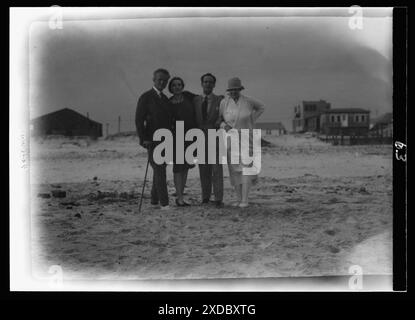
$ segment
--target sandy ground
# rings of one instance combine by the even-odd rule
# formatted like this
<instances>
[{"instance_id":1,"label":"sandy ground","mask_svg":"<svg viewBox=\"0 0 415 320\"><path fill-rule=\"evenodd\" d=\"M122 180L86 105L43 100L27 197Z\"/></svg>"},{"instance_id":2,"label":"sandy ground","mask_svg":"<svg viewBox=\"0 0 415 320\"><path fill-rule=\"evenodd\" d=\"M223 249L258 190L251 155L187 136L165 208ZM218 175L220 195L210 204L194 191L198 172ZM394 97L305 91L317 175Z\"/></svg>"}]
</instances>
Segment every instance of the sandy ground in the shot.
<instances>
[{"instance_id":1,"label":"sandy ground","mask_svg":"<svg viewBox=\"0 0 415 320\"><path fill-rule=\"evenodd\" d=\"M228 204L233 197L229 179L225 177L225 208L219 210L211 206L200 206L200 185L197 168L190 171L187 186L187 200L194 205L185 209L174 207L168 213L152 208L149 203L149 188L146 189L142 213L138 215L138 203L146 164L145 151L138 146L137 140L127 137L111 141L103 140L87 145L82 141L53 140L32 141L31 148L32 226L32 254L35 270L45 272L52 265L62 265L65 279L183 279L337 275L348 275L351 265L361 265L364 274L392 274L392 146L332 146L312 138L288 135L280 137L264 137L275 145L263 150L261 179L252 191L250 208L243 209L232 208ZM66 190L66 198L39 198L38 193L49 193L53 190ZM171 168L168 167L169 193L174 193ZM173 206L174 196L170 200Z\"/></svg>"}]
</instances>

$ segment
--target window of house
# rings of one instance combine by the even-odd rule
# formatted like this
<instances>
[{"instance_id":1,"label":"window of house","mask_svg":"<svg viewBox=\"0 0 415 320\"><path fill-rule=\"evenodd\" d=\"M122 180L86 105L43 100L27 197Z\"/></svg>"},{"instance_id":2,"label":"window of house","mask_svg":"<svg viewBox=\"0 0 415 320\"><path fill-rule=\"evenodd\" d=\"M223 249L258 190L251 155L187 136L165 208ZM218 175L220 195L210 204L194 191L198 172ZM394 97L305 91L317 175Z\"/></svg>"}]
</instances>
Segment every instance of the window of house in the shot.
<instances>
[{"instance_id":1,"label":"window of house","mask_svg":"<svg viewBox=\"0 0 415 320\"><path fill-rule=\"evenodd\" d=\"M342 115L342 120L345 121L346 119L346 115Z\"/></svg>"},{"instance_id":2,"label":"window of house","mask_svg":"<svg viewBox=\"0 0 415 320\"><path fill-rule=\"evenodd\" d=\"M355 115L355 122L359 122L359 116L357 115Z\"/></svg>"},{"instance_id":3,"label":"window of house","mask_svg":"<svg viewBox=\"0 0 415 320\"><path fill-rule=\"evenodd\" d=\"M337 118L337 122L340 122L340 115L338 115Z\"/></svg>"},{"instance_id":4,"label":"window of house","mask_svg":"<svg viewBox=\"0 0 415 320\"><path fill-rule=\"evenodd\" d=\"M361 117L361 121L364 122L365 120L365 116L363 114Z\"/></svg>"},{"instance_id":5,"label":"window of house","mask_svg":"<svg viewBox=\"0 0 415 320\"><path fill-rule=\"evenodd\" d=\"M333 114L331 117L331 122L335 122L335 117Z\"/></svg>"}]
</instances>

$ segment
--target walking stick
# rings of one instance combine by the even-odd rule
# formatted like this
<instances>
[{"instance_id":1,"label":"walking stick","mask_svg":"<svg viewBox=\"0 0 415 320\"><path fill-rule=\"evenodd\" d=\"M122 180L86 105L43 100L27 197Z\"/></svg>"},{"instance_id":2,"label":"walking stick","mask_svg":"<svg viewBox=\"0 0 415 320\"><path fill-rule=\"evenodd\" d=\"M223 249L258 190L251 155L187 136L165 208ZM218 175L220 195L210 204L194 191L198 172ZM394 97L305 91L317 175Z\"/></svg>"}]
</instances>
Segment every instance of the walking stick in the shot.
<instances>
[{"instance_id":1,"label":"walking stick","mask_svg":"<svg viewBox=\"0 0 415 320\"><path fill-rule=\"evenodd\" d=\"M140 200L138 213L142 212L141 211L142 201L144 193L145 186L146 182L147 175L149 163L149 157L147 161L145 175L143 184L142 189Z\"/></svg>"}]
</instances>

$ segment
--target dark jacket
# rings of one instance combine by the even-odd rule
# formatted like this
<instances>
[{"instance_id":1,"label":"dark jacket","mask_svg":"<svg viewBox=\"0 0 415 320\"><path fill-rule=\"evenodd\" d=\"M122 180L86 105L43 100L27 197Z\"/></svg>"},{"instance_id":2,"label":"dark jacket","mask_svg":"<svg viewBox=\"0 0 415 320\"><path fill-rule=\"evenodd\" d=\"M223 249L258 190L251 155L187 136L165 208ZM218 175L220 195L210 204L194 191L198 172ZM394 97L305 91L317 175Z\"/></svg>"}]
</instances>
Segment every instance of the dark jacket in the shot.
<instances>
[{"instance_id":1,"label":"dark jacket","mask_svg":"<svg viewBox=\"0 0 415 320\"><path fill-rule=\"evenodd\" d=\"M193 100L195 107L196 115L196 119L199 129L216 129L220 127L218 122L219 116L219 111L220 101L225 97L221 95L219 96L212 94L212 104L209 110L206 121L203 121L202 116L202 112L203 96L200 95L195 97Z\"/></svg>"},{"instance_id":2,"label":"dark jacket","mask_svg":"<svg viewBox=\"0 0 415 320\"><path fill-rule=\"evenodd\" d=\"M173 115L174 127L176 121L184 121L185 134L189 129L198 128L196 120L196 113L194 104L193 100L197 95L192 93L188 91L183 91L184 102L177 104L171 102L171 108L173 111Z\"/></svg>"},{"instance_id":3,"label":"dark jacket","mask_svg":"<svg viewBox=\"0 0 415 320\"><path fill-rule=\"evenodd\" d=\"M160 98L154 89L152 89L142 94L138 100L135 119L137 134L140 141L140 145L142 145L144 141L153 141L153 135L155 131L162 128L172 130L173 126L173 114L169 104L168 98L164 95Z\"/></svg>"}]
</instances>

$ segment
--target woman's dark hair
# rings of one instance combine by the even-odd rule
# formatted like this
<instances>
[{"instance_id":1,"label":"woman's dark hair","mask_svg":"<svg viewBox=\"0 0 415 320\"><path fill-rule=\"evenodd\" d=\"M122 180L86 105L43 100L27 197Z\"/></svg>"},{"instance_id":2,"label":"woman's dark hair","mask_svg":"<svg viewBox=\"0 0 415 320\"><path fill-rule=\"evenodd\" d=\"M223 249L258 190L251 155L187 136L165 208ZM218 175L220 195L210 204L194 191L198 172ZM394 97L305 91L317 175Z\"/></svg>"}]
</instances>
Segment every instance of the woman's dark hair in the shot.
<instances>
[{"instance_id":1,"label":"woman's dark hair","mask_svg":"<svg viewBox=\"0 0 415 320\"><path fill-rule=\"evenodd\" d=\"M171 87L173 82L173 81L178 80L181 82L183 89L185 85L183 79L179 77L174 77L172 78L171 78L169 82L168 87L169 92L173 94Z\"/></svg>"},{"instance_id":2,"label":"woman's dark hair","mask_svg":"<svg viewBox=\"0 0 415 320\"><path fill-rule=\"evenodd\" d=\"M201 79L202 84L203 82L204 77L209 76L213 78L214 79L214 83L216 83L216 78L213 74L209 73L207 73L203 75L202 74Z\"/></svg>"}]
</instances>

